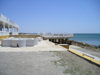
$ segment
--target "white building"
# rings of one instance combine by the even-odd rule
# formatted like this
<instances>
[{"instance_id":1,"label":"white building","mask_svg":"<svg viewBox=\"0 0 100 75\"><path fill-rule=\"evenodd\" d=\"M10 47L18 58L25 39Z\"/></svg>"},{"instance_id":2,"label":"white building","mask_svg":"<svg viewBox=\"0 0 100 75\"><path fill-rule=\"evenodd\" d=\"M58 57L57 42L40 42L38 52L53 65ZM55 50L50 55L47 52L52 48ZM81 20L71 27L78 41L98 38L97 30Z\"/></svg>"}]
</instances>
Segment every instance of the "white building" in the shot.
<instances>
[{"instance_id":1,"label":"white building","mask_svg":"<svg viewBox=\"0 0 100 75\"><path fill-rule=\"evenodd\" d=\"M13 22L9 19L3 15L1 13L0 15L0 38L2 38L9 37L10 33L12 35L18 35L18 28L19 28L17 24Z\"/></svg>"}]
</instances>

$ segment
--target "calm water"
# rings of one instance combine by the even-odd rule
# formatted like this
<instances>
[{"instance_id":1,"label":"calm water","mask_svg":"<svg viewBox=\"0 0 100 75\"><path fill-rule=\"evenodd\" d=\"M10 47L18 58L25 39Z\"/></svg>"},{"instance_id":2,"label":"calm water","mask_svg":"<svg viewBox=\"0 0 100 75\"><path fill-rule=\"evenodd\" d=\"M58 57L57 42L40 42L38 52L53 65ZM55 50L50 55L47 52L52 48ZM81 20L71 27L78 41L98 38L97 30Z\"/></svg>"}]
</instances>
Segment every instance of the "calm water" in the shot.
<instances>
[{"instance_id":1,"label":"calm water","mask_svg":"<svg viewBox=\"0 0 100 75\"><path fill-rule=\"evenodd\" d=\"M74 37L70 39L73 40L85 43L98 46L99 44L100 46L100 34L74 34Z\"/></svg>"}]
</instances>

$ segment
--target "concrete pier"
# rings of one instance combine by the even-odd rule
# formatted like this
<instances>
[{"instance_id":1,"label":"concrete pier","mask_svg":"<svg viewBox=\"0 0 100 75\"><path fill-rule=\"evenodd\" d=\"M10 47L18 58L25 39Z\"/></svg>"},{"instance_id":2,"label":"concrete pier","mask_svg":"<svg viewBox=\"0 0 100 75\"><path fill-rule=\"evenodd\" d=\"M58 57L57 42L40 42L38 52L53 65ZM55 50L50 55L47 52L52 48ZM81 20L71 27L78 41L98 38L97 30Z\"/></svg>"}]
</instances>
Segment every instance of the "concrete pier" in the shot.
<instances>
[{"instance_id":1,"label":"concrete pier","mask_svg":"<svg viewBox=\"0 0 100 75\"><path fill-rule=\"evenodd\" d=\"M68 39L74 36L72 35L74 34L44 34L42 35L43 39L46 39L44 40L48 39L48 40L58 44L67 44L68 43Z\"/></svg>"}]
</instances>

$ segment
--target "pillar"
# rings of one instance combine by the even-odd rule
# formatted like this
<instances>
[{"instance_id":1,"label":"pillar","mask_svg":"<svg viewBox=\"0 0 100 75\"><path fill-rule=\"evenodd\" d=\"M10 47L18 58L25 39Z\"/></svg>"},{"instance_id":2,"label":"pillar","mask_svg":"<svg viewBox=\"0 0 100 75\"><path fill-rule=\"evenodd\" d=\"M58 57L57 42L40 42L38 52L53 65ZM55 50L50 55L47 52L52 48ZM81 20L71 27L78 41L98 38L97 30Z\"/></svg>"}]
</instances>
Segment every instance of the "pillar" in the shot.
<instances>
[{"instance_id":1,"label":"pillar","mask_svg":"<svg viewBox=\"0 0 100 75\"><path fill-rule=\"evenodd\" d=\"M11 32L13 32L13 24L11 27Z\"/></svg>"},{"instance_id":2,"label":"pillar","mask_svg":"<svg viewBox=\"0 0 100 75\"><path fill-rule=\"evenodd\" d=\"M17 33L18 32L18 28L16 28Z\"/></svg>"},{"instance_id":3,"label":"pillar","mask_svg":"<svg viewBox=\"0 0 100 75\"><path fill-rule=\"evenodd\" d=\"M60 44L60 39L58 39L58 44Z\"/></svg>"},{"instance_id":4,"label":"pillar","mask_svg":"<svg viewBox=\"0 0 100 75\"><path fill-rule=\"evenodd\" d=\"M62 44L66 44L64 42L64 39L62 39Z\"/></svg>"},{"instance_id":5,"label":"pillar","mask_svg":"<svg viewBox=\"0 0 100 75\"><path fill-rule=\"evenodd\" d=\"M56 39L54 39L54 43L56 43Z\"/></svg>"},{"instance_id":6,"label":"pillar","mask_svg":"<svg viewBox=\"0 0 100 75\"><path fill-rule=\"evenodd\" d=\"M57 44L59 41L58 37L56 40Z\"/></svg>"},{"instance_id":7,"label":"pillar","mask_svg":"<svg viewBox=\"0 0 100 75\"><path fill-rule=\"evenodd\" d=\"M60 37L60 44L62 44L62 39Z\"/></svg>"},{"instance_id":8,"label":"pillar","mask_svg":"<svg viewBox=\"0 0 100 75\"><path fill-rule=\"evenodd\" d=\"M13 32L15 32L15 28L13 26Z\"/></svg>"},{"instance_id":9,"label":"pillar","mask_svg":"<svg viewBox=\"0 0 100 75\"><path fill-rule=\"evenodd\" d=\"M17 28L15 28L15 32L17 32Z\"/></svg>"},{"instance_id":10,"label":"pillar","mask_svg":"<svg viewBox=\"0 0 100 75\"><path fill-rule=\"evenodd\" d=\"M66 37L65 42L66 40L66 45L68 43L68 39Z\"/></svg>"},{"instance_id":11,"label":"pillar","mask_svg":"<svg viewBox=\"0 0 100 75\"><path fill-rule=\"evenodd\" d=\"M3 23L3 31L5 31L5 23Z\"/></svg>"},{"instance_id":12,"label":"pillar","mask_svg":"<svg viewBox=\"0 0 100 75\"><path fill-rule=\"evenodd\" d=\"M2 31L3 27L2 22L0 25L0 31Z\"/></svg>"},{"instance_id":13,"label":"pillar","mask_svg":"<svg viewBox=\"0 0 100 75\"><path fill-rule=\"evenodd\" d=\"M7 30L9 33L9 24Z\"/></svg>"}]
</instances>

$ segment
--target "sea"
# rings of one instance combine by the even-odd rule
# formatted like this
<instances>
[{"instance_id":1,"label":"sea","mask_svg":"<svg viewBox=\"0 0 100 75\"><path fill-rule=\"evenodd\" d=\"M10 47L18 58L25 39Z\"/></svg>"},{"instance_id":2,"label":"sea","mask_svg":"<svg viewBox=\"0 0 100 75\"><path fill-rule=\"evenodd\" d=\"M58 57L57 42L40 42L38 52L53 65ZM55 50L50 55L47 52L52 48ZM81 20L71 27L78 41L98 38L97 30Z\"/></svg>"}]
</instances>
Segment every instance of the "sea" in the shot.
<instances>
[{"instance_id":1,"label":"sea","mask_svg":"<svg viewBox=\"0 0 100 75\"><path fill-rule=\"evenodd\" d=\"M94 34L90 33L92 34L87 34L83 33L85 34L80 33L82 34L78 33L73 35L75 36L74 37L69 39L72 40L80 42L86 43L91 45L100 46L100 33L96 34L96 33Z\"/></svg>"}]
</instances>

